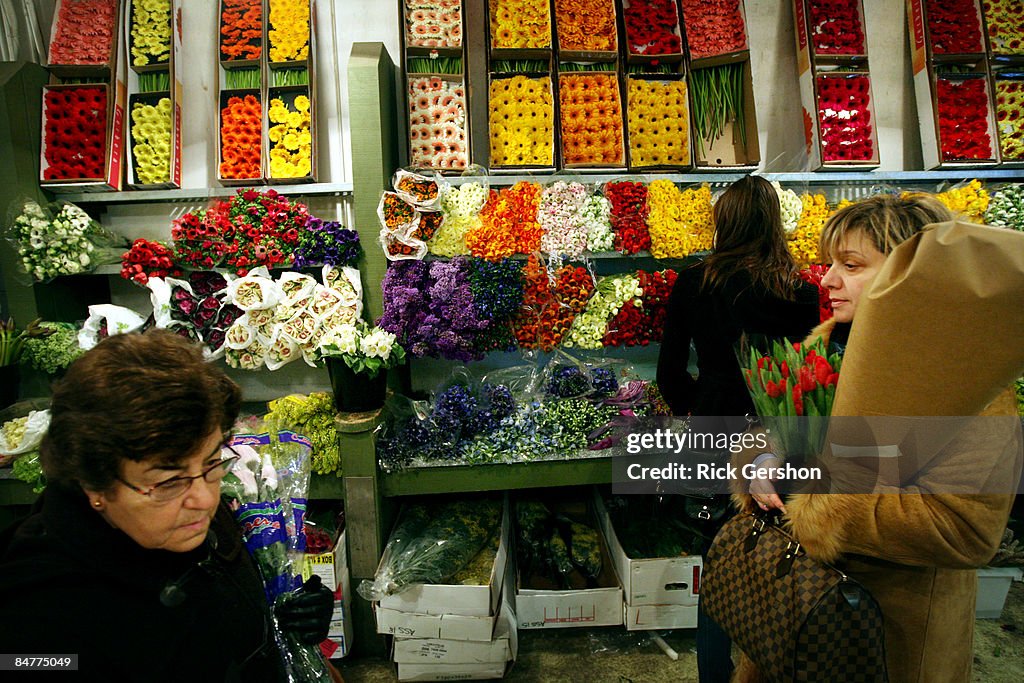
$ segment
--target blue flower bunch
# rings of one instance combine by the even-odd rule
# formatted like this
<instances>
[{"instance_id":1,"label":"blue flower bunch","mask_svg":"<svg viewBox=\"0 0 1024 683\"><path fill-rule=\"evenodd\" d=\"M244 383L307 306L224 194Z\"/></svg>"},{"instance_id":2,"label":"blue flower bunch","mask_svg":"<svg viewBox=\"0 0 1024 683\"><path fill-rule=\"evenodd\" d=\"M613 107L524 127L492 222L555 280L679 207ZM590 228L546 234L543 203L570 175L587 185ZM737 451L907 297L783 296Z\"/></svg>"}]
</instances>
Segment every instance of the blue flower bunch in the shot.
<instances>
[{"instance_id":1,"label":"blue flower bunch","mask_svg":"<svg viewBox=\"0 0 1024 683\"><path fill-rule=\"evenodd\" d=\"M304 230L300 231L298 244L294 253L295 259L294 263L295 269L321 265L331 265L339 267L354 266L361 253L361 248L358 232L344 227L341 223L334 221L325 221L311 216L307 221Z\"/></svg>"}]
</instances>

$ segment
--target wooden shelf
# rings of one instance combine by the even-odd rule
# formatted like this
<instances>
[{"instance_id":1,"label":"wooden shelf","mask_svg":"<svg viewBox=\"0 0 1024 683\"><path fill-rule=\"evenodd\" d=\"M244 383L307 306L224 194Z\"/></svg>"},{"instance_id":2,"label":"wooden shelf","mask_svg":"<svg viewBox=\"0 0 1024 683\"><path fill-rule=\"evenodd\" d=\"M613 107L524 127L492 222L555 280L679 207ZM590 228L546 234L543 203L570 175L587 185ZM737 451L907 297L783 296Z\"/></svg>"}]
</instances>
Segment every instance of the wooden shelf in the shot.
<instances>
[{"instance_id":1,"label":"wooden shelf","mask_svg":"<svg viewBox=\"0 0 1024 683\"><path fill-rule=\"evenodd\" d=\"M489 464L458 465L408 469L390 474L379 474L383 496L388 497L442 493L462 493L578 485L606 484L612 481L612 460L610 456L564 460L531 461L507 464Z\"/></svg>"},{"instance_id":2,"label":"wooden shelf","mask_svg":"<svg viewBox=\"0 0 1024 683\"><path fill-rule=\"evenodd\" d=\"M78 204L148 203L193 201L232 196L241 188L235 187L210 187L206 188L190 188L166 190L148 190L113 192L95 192L59 194L57 198ZM273 189L283 195L290 197L320 196L324 195L347 196L353 193L353 183L347 183L323 183L264 186L256 184L251 187L259 192Z\"/></svg>"}]
</instances>

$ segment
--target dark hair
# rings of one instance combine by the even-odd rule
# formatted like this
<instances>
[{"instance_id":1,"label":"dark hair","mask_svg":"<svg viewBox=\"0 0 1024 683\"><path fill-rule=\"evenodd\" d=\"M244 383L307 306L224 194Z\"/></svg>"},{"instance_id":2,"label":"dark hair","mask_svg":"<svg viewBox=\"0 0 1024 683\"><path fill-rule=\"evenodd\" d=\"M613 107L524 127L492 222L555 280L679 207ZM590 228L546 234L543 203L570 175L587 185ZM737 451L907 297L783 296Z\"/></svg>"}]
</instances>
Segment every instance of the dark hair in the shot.
<instances>
[{"instance_id":1,"label":"dark hair","mask_svg":"<svg viewBox=\"0 0 1024 683\"><path fill-rule=\"evenodd\" d=\"M747 176L732 184L718 200L713 209L715 228L715 249L704 261L703 287L713 289L740 272L748 273L753 284L782 299L792 300L795 296L793 284L798 274L798 268L787 247L782 221L779 197L774 187L766 180L758 176Z\"/></svg>"},{"instance_id":2,"label":"dark hair","mask_svg":"<svg viewBox=\"0 0 1024 683\"><path fill-rule=\"evenodd\" d=\"M50 427L40 446L40 462L49 484L70 488L84 487L102 492L114 484L123 459L137 461L152 459L176 463L191 455L215 429L229 431L238 415L241 396L240 388L221 371L204 361L200 346L166 330L152 330L144 334L126 334L109 337L77 359L53 389Z\"/></svg>"}]
</instances>

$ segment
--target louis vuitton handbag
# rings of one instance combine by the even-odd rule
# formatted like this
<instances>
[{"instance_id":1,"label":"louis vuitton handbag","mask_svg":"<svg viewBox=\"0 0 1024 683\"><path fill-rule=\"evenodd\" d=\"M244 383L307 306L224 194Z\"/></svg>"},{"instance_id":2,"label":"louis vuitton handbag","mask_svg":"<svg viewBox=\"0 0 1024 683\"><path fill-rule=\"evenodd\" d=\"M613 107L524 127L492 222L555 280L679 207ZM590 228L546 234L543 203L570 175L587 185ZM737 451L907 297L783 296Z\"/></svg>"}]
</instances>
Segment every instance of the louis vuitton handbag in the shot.
<instances>
[{"instance_id":1,"label":"louis vuitton handbag","mask_svg":"<svg viewBox=\"0 0 1024 683\"><path fill-rule=\"evenodd\" d=\"M756 513L736 516L724 525L707 555L700 596L707 614L731 636L767 679L777 683L795 681L843 681L847 683L884 683L888 680L885 655L883 618L879 605L865 588L833 567L809 558L796 540L780 527L777 514Z\"/></svg>"}]
</instances>

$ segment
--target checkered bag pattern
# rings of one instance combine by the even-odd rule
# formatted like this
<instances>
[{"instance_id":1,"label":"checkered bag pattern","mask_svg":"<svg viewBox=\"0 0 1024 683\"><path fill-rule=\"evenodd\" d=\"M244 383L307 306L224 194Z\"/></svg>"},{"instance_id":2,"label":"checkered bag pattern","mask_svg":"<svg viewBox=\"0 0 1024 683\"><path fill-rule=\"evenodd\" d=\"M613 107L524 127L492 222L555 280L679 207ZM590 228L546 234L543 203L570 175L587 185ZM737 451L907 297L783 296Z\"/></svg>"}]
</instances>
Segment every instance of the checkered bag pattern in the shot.
<instances>
[{"instance_id":1,"label":"checkered bag pattern","mask_svg":"<svg viewBox=\"0 0 1024 683\"><path fill-rule=\"evenodd\" d=\"M876 601L864 588L835 569L807 557L788 534L761 515L740 515L727 522L715 539L705 564L700 597L709 616L716 621L757 665L770 682L838 680L861 683L883 683L887 681L882 614Z\"/></svg>"}]
</instances>

